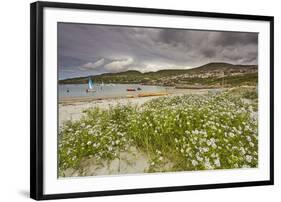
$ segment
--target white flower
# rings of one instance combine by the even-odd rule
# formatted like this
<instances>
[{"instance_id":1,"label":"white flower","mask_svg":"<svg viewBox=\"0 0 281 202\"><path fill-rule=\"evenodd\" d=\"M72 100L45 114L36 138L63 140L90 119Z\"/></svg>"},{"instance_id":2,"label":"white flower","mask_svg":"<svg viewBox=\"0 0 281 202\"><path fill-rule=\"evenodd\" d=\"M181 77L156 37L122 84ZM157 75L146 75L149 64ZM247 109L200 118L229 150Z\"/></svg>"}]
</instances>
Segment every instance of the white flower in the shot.
<instances>
[{"instance_id":1,"label":"white flower","mask_svg":"<svg viewBox=\"0 0 281 202\"><path fill-rule=\"evenodd\" d=\"M241 155L245 155L246 153L245 149L242 147L241 146L240 151Z\"/></svg>"},{"instance_id":2,"label":"white flower","mask_svg":"<svg viewBox=\"0 0 281 202\"><path fill-rule=\"evenodd\" d=\"M254 147L254 143L250 142L249 145L252 147Z\"/></svg>"},{"instance_id":3,"label":"white flower","mask_svg":"<svg viewBox=\"0 0 281 202\"><path fill-rule=\"evenodd\" d=\"M204 153L205 152L208 152L209 150L210 149L206 147L202 149Z\"/></svg>"},{"instance_id":4,"label":"white flower","mask_svg":"<svg viewBox=\"0 0 281 202\"><path fill-rule=\"evenodd\" d=\"M252 156L248 155L246 155L246 161L249 163L251 163L252 159Z\"/></svg>"},{"instance_id":5,"label":"white flower","mask_svg":"<svg viewBox=\"0 0 281 202\"><path fill-rule=\"evenodd\" d=\"M198 161L201 161L199 162L203 161L203 158L197 155L196 157Z\"/></svg>"},{"instance_id":6,"label":"white flower","mask_svg":"<svg viewBox=\"0 0 281 202\"><path fill-rule=\"evenodd\" d=\"M210 163L211 162L207 161L204 163L204 167L207 169L213 169L213 168Z\"/></svg>"},{"instance_id":7,"label":"white flower","mask_svg":"<svg viewBox=\"0 0 281 202\"><path fill-rule=\"evenodd\" d=\"M213 138L211 138L211 139L207 141L207 145L209 146L215 143L215 139Z\"/></svg>"},{"instance_id":8,"label":"white flower","mask_svg":"<svg viewBox=\"0 0 281 202\"><path fill-rule=\"evenodd\" d=\"M195 160L191 160L193 161L191 162L193 166L197 166L198 164L199 163Z\"/></svg>"},{"instance_id":9,"label":"white flower","mask_svg":"<svg viewBox=\"0 0 281 202\"><path fill-rule=\"evenodd\" d=\"M193 130L192 133L196 135L200 133L199 132L196 128L196 130Z\"/></svg>"},{"instance_id":10,"label":"white flower","mask_svg":"<svg viewBox=\"0 0 281 202\"><path fill-rule=\"evenodd\" d=\"M93 142L89 141L88 140L87 145L89 145Z\"/></svg>"},{"instance_id":11,"label":"white flower","mask_svg":"<svg viewBox=\"0 0 281 202\"><path fill-rule=\"evenodd\" d=\"M218 167L220 167L221 166L220 161L221 160L218 159L214 160L214 164Z\"/></svg>"}]
</instances>

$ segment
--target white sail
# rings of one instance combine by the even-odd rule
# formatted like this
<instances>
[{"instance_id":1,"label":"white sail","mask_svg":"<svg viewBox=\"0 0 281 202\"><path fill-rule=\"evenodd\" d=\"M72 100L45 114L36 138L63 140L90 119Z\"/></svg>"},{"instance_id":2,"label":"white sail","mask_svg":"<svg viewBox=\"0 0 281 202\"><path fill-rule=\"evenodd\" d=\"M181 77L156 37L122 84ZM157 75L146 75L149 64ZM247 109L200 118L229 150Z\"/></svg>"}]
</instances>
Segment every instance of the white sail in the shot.
<instances>
[{"instance_id":1,"label":"white sail","mask_svg":"<svg viewBox=\"0 0 281 202\"><path fill-rule=\"evenodd\" d=\"M93 89L94 85L94 84L90 77L89 76L88 87L89 89Z\"/></svg>"}]
</instances>

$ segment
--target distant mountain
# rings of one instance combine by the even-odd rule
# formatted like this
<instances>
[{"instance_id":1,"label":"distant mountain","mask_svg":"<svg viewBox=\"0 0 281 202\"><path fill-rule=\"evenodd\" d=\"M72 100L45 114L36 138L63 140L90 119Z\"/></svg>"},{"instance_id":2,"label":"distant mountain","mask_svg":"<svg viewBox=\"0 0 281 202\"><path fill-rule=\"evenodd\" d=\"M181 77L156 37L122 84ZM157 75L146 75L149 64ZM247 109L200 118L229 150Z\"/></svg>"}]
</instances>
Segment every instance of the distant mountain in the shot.
<instances>
[{"instance_id":1,"label":"distant mountain","mask_svg":"<svg viewBox=\"0 0 281 202\"><path fill-rule=\"evenodd\" d=\"M167 84L172 79L186 77L184 78L195 77L205 78L204 74L212 77L212 75L217 76L218 74L227 75L229 76L236 73L242 74L257 73L258 65L236 65L225 63L209 63L195 68L189 69L167 69L161 70L154 72L150 72L142 73L135 70L131 70L122 72L114 73L106 73L99 75L94 75L90 76L92 80L97 83L102 83L100 82L109 83L133 83L154 84L163 84L163 79ZM84 84L88 82L88 77L77 77L75 78L71 78L58 81L61 84Z\"/></svg>"},{"instance_id":2,"label":"distant mountain","mask_svg":"<svg viewBox=\"0 0 281 202\"><path fill-rule=\"evenodd\" d=\"M128 71L113 73L105 73L101 75L106 76L119 76L122 75L120 76L125 75L141 75L142 73L136 70L128 70Z\"/></svg>"}]
</instances>

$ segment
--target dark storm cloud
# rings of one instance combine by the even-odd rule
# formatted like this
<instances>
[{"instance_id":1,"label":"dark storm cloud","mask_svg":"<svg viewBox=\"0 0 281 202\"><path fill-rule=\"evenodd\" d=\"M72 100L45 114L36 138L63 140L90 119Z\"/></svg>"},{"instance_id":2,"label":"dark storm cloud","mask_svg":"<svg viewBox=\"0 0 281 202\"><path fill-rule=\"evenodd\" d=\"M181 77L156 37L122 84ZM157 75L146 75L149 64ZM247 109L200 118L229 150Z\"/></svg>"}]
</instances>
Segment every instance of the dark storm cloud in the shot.
<instances>
[{"instance_id":1,"label":"dark storm cloud","mask_svg":"<svg viewBox=\"0 0 281 202\"><path fill-rule=\"evenodd\" d=\"M216 42L218 46L219 45L226 46L231 46L239 44L245 45L250 44L257 44L258 40L258 36L257 34L241 33L240 34L234 33L220 33L218 38Z\"/></svg>"},{"instance_id":2,"label":"dark storm cloud","mask_svg":"<svg viewBox=\"0 0 281 202\"><path fill-rule=\"evenodd\" d=\"M142 28L113 26L108 26L81 24L72 24L60 23L58 26L58 55L59 77L64 78L78 76L85 76L91 74L98 74L108 72L117 72L129 70L150 71L155 71L160 69L175 68L191 68L211 62L226 62L236 64L257 64L258 46L258 34L254 33L223 32L169 29Z\"/></svg>"},{"instance_id":3,"label":"dark storm cloud","mask_svg":"<svg viewBox=\"0 0 281 202\"><path fill-rule=\"evenodd\" d=\"M212 57L216 56L216 51L214 49L206 47L205 49L200 52L204 55L202 56L204 56L208 58L212 58Z\"/></svg>"}]
</instances>

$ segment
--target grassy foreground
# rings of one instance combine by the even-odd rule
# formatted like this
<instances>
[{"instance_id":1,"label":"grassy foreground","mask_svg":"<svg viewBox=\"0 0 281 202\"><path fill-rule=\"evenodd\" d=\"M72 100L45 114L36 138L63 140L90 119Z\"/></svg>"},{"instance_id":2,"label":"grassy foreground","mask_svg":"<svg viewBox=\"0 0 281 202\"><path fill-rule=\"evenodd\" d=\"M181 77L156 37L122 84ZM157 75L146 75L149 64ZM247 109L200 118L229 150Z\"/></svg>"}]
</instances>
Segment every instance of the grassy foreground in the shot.
<instances>
[{"instance_id":1,"label":"grassy foreground","mask_svg":"<svg viewBox=\"0 0 281 202\"><path fill-rule=\"evenodd\" d=\"M149 167L145 172L179 171L240 168L258 166L258 143L257 120L254 116L257 106L257 96L255 91L234 91L219 94L197 95L191 95L157 98L150 101L141 106L129 105L119 105L106 110L96 108L92 108L85 111L85 116L78 121L70 121L65 123L59 134L59 160L58 164L59 168L59 175L63 176L64 171L68 168L78 169L82 169L80 165L83 160L89 158L94 158L98 161L110 161L119 157L120 152L124 151L128 151L130 147L135 147L146 154L149 162ZM244 102L245 99L250 100L250 102Z\"/></svg>"}]
</instances>

